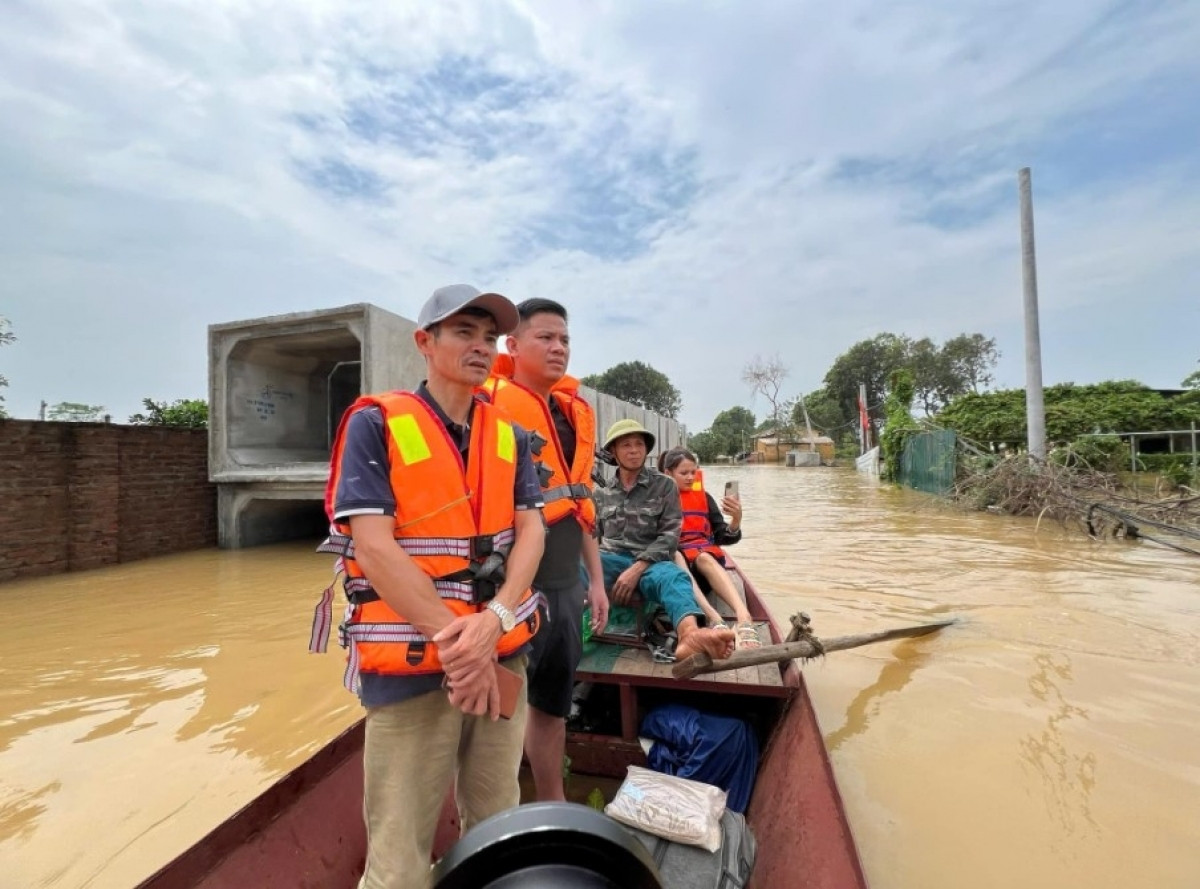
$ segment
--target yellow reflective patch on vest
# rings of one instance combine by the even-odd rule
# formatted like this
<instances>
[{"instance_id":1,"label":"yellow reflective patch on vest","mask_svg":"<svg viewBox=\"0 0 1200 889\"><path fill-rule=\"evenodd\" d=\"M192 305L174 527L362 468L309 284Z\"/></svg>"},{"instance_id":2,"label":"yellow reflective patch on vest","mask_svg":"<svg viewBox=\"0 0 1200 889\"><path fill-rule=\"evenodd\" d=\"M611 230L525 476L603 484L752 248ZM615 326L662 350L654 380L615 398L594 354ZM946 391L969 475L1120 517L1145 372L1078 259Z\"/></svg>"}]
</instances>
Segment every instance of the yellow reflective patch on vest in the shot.
<instances>
[{"instance_id":1,"label":"yellow reflective patch on vest","mask_svg":"<svg viewBox=\"0 0 1200 889\"><path fill-rule=\"evenodd\" d=\"M513 463L515 460L515 434L511 424L504 422L498 422L497 427L497 453L498 457L506 462Z\"/></svg>"},{"instance_id":2,"label":"yellow reflective patch on vest","mask_svg":"<svg viewBox=\"0 0 1200 889\"><path fill-rule=\"evenodd\" d=\"M401 457L405 464L410 466L430 458L432 453L415 416L411 414L402 414L388 419L388 426L400 452Z\"/></svg>"}]
</instances>

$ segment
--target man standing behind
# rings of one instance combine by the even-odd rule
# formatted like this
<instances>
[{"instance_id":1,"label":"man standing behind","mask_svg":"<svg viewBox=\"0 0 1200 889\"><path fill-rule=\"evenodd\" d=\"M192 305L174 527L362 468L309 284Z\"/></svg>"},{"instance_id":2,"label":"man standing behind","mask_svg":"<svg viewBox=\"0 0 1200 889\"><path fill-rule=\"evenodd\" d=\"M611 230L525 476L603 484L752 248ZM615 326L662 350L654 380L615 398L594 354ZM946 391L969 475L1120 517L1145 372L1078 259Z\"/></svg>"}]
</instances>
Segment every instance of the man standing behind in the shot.
<instances>
[{"instance_id":1,"label":"man standing behind","mask_svg":"<svg viewBox=\"0 0 1200 889\"><path fill-rule=\"evenodd\" d=\"M367 863L359 889L423 889L428 886L434 834L445 797L455 785L463 832L483 819L519 804L518 776L526 712L524 691L512 692L525 670L525 651L539 624L539 599L530 588L543 548L542 499L525 432L475 394L496 359L498 334L514 329L519 319L514 305L503 297L460 284L437 289L421 310L414 339L426 362L428 377L416 390L361 397L345 414L334 445L326 506L334 525L322 549L342 556L351 611L340 635L351 651L347 677L367 710L364 755L364 806L368 842ZM318 612L312 648L321 651L330 623L329 591ZM502 687L510 691L511 718L502 720Z\"/></svg>"},{"instance_id":2,"label":"man standing behind","mask_svg":"<svg viewBox=\"0 0 1200 889\"><path fill-rule=\"evenodd\" d=\"M585 596L579 572L581 556L589 578L586 599L591 608L591 627L597 631L607 624L608 604L597 542L593 536L595 513L590 491L596 439L594 411L578 394L578 381L566 374L570 353L567 310L549 299L528 299L517 306L521 323L506 341L508 356L500 355L486 387L496 405L530 434L531 448L540 479L548 529L544 554L533 583L546 600L549 618L532 643L529 666L529 707L525 745L539 801L564 800L563 761L566 734L565 719L570 709L575 671L582 653L581 618Z\"/></svg>"},{"instance_id":3,"label":"man standing behind","mask_svg":"<svg viewBox=\"0 0 1200 889\"><path fill-rule=\"evenodd\" d=\"M635 591L665 609L678 635L676 656L679 660L703 651L716 659L727 658L735 649L735 634L730 629L700 628L698 618L704 615L693 597L690 576L673 561L682 525L682 511L677 483L644 465L648 452L653 448L655 437L635 420L623 419L612 424L605 437L604 448L616 461L618 471L612 481L596 489L597 521L605 583L617 604L626 605Z\"/></svg>"}]
</instances>

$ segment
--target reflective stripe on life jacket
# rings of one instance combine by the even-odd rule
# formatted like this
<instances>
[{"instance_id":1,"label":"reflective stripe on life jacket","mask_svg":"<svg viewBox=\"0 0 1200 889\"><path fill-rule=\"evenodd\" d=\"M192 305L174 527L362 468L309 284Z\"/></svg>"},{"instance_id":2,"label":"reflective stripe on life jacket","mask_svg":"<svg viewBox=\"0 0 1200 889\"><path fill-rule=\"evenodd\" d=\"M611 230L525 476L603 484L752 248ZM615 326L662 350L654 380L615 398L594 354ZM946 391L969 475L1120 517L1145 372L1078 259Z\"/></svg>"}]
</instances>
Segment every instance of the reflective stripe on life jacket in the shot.
<instances>
[{"instance_id":1,"label":"reflective stripe on life jacket","mask_svg":"<svg viewBox=\"0 0 1200 889\"><path fill-rule=\"evenodd\" d=\"M690 564L702 552L708 552L715 557L722 558L726 555L723 550L715 544L713 528L709 519L708 499L703 486L702 473L698 468L691 486L688 490L680 492L682 515L679 550Z\"/></svg>"},{"instance_id":2,"label":"reflective stripe on life jacket","mask_svg":"<svg viewBox=\"0 0 1200 889\"><path fill-rule=\"evenodd\" d=\"M548 525L574 514L586 532L592 533L595 522L595 507L592 497L592 473L595 459L596 427L594 412L589 404L578 395L578 381L566 375L553 388L550 394L576 431L576 445L573 463L567 467L549 404L535 392L512 380L513 364L511 356L499 355L493 367L493 374L484 385L484 390L504 413L543 443L539 454L535 448L534 459L538 465L543 489L544 517Z\"/></svg>"},{"instance_id":3,"label":"reflective stripe on life jacket","mask_svg":"<svg viewBox=\"0 0 1200 889\"><path fill-rule=\"evenodd\" d=\"M346 426L352 415L365 407L378 407L383 415L391 485L397 497L393 532L397 545L430 577L439 596L455 617L480 612L504 579L503 566L514 540L516 457L515 432L511 421L483 400L475 400L467 465L438 416L422 398L406 391L359 398L344 415L334 443L326 499L327 513L332 517L341 468ZM345 571L344 590L350 604L338 638L351 651L347 678L357 680L358 671L389 675L434 673L442 669L436 645L379 597L357 564L348 522L332 522L330 534L318 550L338 554L338 568ZM500 658L517 652L538 630L541 596L528 589L514 610L518 624L496 644ZM310 650L325 650L330 626L331 596L326 595L318 607Z\"/></svg>"}]
</instances>

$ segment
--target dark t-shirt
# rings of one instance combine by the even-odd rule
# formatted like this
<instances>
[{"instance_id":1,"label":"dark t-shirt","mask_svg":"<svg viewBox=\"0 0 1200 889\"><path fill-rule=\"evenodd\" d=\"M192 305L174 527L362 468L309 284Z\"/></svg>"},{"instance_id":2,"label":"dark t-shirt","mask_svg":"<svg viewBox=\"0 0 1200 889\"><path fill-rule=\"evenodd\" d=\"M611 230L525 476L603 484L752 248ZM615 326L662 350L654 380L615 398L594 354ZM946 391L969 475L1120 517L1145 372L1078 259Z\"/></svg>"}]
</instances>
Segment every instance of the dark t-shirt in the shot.
<instances>
[{"instance_id":1,"label":"dark t-shirt","mask_svg":"<svg viewBox=\"0 0 1200 889\"><path fill-rule=\"evenodd\" d=\"M568 418L561 409L557 400L551 398L550 405L550 412L562 451L564 463L568 468L573 464L576 455L577 441L576 431Z\"/></svg>"},{"instance_id":2,"label":"dark t-shirt","mask_svg":"<svg viewBox=\"0 0 1200 889\"><path fill-rule=\"evenodd\" d=\"M582 544L582 528L573 517L569 516L551 525L548 529L543 556L533 583L538 589L553 590L572 589L580 583L580 556ZM576 431L555 400L551 398L550 409L556 433L562 448L564 462L568 467L573 463L577 445Z\"/></svg>"},{"instance_id":3,"label":"dark t-shirt","mask_svg":"<svg viewBox=\"0 0 1200 889\"><path fill-rule=\"evenodd\" d=\"M335 493L334 518L343 521L351 516L369 514L395 516L396 507L395 496L391 486L386 435L381 411L375 407L361 409L350 418L346 429L339 483ZM381 706L402 701L441 688L443 673L408 676L386 675L360 672L360 700L364 707ZM543 505L541 490L530 453L528 435L522 428L514 424L517 468L514 490L514 502L517 509L539 508ZM446 428L466 462L470 441L470 416L466 426L451 422L422 383L415 392L430 406Z\"/></svg>"}]
</instances>

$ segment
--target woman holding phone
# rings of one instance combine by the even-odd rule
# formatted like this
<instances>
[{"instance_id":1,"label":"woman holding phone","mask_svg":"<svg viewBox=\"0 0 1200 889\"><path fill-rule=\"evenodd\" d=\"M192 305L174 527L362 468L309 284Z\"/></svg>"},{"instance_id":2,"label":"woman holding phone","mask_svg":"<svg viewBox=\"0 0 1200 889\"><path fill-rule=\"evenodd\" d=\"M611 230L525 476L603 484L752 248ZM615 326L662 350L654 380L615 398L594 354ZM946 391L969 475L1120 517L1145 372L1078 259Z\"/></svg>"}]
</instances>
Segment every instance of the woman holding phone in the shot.
<instances>
[{"instance_id":1,"label":"woman holding phone","mask_svg":"<svg viewBox=\"0 0 1200 889\"><path fill-rule=\"evenodd\" d=\"M697 603L704 611L709 627L725 628L724 620L704 595L704 588L710 589L734 611L737 624L735 628L738 648L757 648L760 644L752 618L745 603L725 568L725 555L721 547L737 543L742 538L741 527L742 509L735 485L727 485L720 508L711 494L704 490L696 455L684 447L675 447L659 456L658 469L676 482L680 493L683 517L679 546L675 556L676 562L688 571Z\"/></svg>"}]
</instances>

